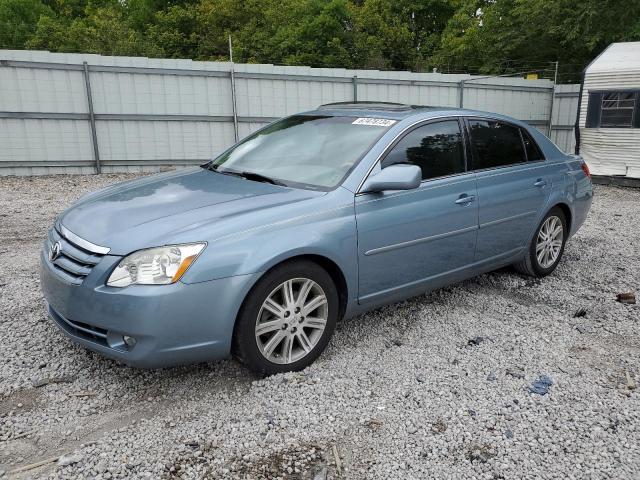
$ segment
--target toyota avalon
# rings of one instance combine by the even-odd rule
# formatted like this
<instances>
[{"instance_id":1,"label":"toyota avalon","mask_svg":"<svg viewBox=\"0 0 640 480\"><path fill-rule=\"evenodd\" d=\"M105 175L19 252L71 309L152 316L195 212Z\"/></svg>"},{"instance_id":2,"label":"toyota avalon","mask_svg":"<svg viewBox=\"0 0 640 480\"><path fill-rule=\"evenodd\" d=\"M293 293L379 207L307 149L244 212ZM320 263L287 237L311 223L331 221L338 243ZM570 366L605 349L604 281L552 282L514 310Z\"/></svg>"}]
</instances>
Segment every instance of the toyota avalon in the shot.
<instances>
[{"instance_id":1,"label":"toyota avalon","mask_svg":"<svg viewBox=\"0 0 640 480\"><path fill-rule=\"evenodd\" d=\"M302 369L316 359L327 346L338 320L511 264L524 274L542 277L555 271L567 242L584 221L593 199L589 169L580 157L563 153L549 139L526 123L501 115L467 110L366 102L330 104L274 122L252 134L202 166L146 177L112 186L85 196L61 214L50 230L41 255L41 282L50 318L71 339L89 349L134 366L152 368L219 359L233 355L251 369L266 374Z\"/></svg>"}]
</instances>

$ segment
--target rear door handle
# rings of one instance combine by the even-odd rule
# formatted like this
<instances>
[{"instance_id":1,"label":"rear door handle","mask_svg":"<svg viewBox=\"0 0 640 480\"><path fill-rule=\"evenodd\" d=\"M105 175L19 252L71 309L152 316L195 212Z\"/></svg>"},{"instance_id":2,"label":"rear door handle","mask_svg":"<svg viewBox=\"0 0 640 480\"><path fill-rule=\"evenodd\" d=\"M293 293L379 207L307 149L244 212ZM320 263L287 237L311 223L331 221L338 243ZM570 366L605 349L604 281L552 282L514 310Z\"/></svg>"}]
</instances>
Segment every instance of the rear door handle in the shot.
<instances>
[{"instance_id":1,"label":"rear door handle","mask_svg":"<svg viewBox=\"0 0 640 480\"><path fill-rule=\"evenodd\" d=\"M547 183L545 180L541 179L537 179L537 180L534 184L534 186L539 187L544 187L548 184Z\"/></svg>"},{"instance_id":2,"label":"rear door handle","mask_svg":"<svg viewBox=\"0 0 640 480\"><path fill-rule=\"evenodd\" d=\"M471 195L463 194L461 194L459 198L453 203L461 205L466 205L474 201L475 201L475 196Z\"/></svg>"}]
</instances>

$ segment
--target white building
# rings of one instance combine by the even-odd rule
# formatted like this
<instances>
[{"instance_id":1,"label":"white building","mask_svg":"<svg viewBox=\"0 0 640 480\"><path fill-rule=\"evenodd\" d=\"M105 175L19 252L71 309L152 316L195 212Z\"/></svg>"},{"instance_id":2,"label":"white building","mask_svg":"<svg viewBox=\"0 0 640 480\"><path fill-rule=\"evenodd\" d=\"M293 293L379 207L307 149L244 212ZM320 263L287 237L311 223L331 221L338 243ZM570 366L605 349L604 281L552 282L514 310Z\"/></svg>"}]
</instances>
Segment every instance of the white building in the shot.
<instances>
[{"instance_id":1,"label":"white building","mask_svg":"<svg viewBox=\"0 0 640 480\"><path fill-rule=\"evenodd\" d=\"M619 176L630 178L640 178L640 42L613 43L585 69L584 78L579 110L579 153L583 156L594 175Z\"/></svg>"}]
</instances>

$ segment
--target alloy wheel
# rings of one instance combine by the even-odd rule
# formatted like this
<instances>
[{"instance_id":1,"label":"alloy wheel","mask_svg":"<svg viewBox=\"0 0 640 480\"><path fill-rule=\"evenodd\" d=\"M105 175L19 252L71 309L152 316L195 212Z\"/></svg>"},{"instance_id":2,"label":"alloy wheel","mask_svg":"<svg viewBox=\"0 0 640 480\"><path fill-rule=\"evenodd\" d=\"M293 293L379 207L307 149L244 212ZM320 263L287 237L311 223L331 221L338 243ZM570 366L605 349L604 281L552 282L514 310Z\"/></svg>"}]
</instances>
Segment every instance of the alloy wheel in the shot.
<instances>
[{"instance_id":1,"label":"alloy wheel","mask_svg":"<svg viewBox=\"0 0 640 480\"><path fill-rule=\"evenodd\" d=\"M326 327L329 312L327 298L322 288L315 282L307 278L296 278L285 281L278 286L267 296L260 309L256 320L255 331L255 337L259 350L264 357L271 362L279 364L288 364L296 362L308 355L320 340Z\"/></svg>"},{"instance_id":2,"label":"alloy wheel","mask_svg":"<svg viewBox=\"0 0 640 480\"><path fill-rule=\"evenodd\" d=\"M564 235L564 231L562 222L560 218L556 216L550 216L545 221L538 232L536 244L536 257L540 266L545 269L550 268L556 262L560 255L563 243Z\"/></svg>"}]
</instances>

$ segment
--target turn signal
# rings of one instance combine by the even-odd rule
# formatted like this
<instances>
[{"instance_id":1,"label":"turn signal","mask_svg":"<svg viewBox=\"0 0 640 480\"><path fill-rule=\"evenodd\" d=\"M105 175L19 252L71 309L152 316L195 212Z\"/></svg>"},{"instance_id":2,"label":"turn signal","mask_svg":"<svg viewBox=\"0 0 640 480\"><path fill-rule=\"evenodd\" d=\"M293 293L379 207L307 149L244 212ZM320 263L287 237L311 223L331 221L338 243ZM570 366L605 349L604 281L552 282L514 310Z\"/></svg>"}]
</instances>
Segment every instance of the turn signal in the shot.
<instances>
[{"instance_id":1,"label":"turn signal","mask_svg":"<svg viewBox=\"0 0 640 480\"><path fill-rule=\"evenodd\" d=\"M173 283L180 279L198 255L193 255L188 257L183 260L174 276L172 278L171 282Z\"/></svg>"}]
</instances>

